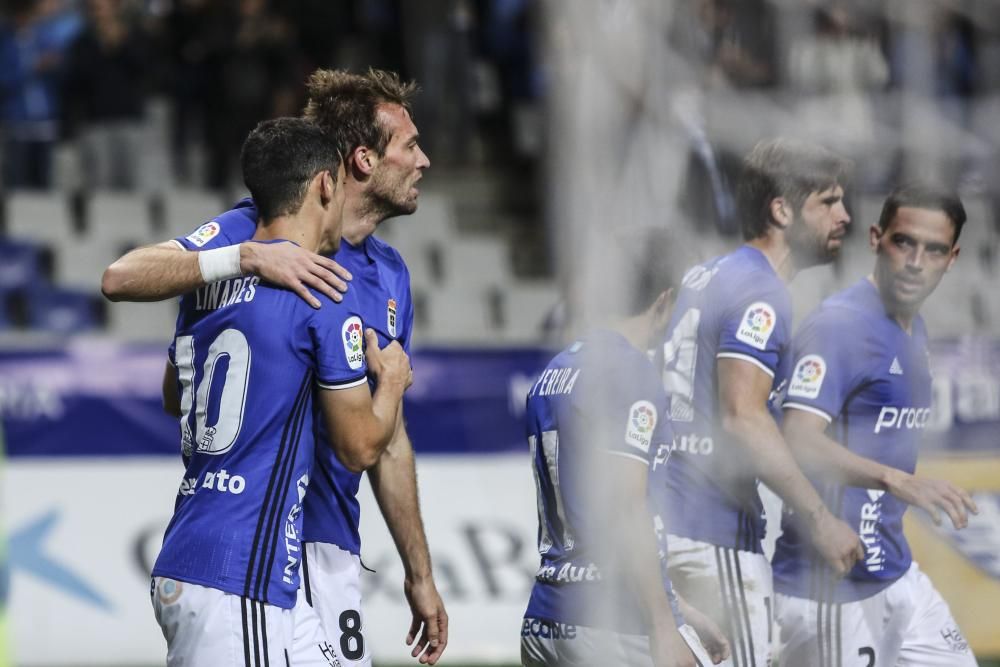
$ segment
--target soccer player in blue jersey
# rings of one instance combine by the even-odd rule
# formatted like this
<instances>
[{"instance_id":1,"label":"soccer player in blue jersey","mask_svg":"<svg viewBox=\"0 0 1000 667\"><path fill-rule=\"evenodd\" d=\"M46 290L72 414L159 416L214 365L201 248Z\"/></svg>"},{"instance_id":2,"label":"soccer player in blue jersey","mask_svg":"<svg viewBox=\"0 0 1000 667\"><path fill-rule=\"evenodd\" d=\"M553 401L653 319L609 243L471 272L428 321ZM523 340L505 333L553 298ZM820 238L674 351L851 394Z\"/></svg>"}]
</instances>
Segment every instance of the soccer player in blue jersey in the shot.
<instances>
[{"instance_id":1,"label":"soccer player in blue jersey","mask_svg":"<svg viewBox=\"0 0 1000 667\"><path fill-rule=\"evenodd\" d=\"M415 186L429 162L418 143L418 133L408 113L415 86L403 83L393 74L377 71L359 75L320 69L309 80L306 116L340 137L348 167L344 213L344 240L335 257L353 276L351 291L357 292L363 321L377 332L381 344L397 339L408 353L414 320L408 270L399 253L371 234L386 218L415 212L419 193ZM253 232L257 209L249 198L186 237L133 251L107 269L104 290L113 299L150 300L186 293L217 277L230 277L246 270L292 289L316 306L317 298L307 286L340 299L330 285L343 286L327 270L334 262L289 244L262 245L245 242ZM318 611L331 636L338 638L342 664L366 667L372 662L361 615L359 508L356 496L361 476L344 469L333 455L321 449L311 491L305 503L305 533L304 594ZM436 588L418 504L412 447L400 411L393 440L382 459L368 473L377 501L402 558L405 572L404 590L414 615L406 643L415 645L411 655L433 665L447 646L448 616ZM179 248L198 252L178 253Z\"/></svg>"},{"instance_id":2,"label":"soccer player in blue jersey","mask_svg":"<svg viewBox=\"0 0 1000 667\"><path fill-rule=\"evenodd\" d=\"M309 652L298 651L292 665L340 665L312 608L298 600L303 502L312 475L314 458L314 416L322 415L331 448L348 469L360 471L374 464L393 434L402 394L412 379L407 356L396 341L380 350L373 330L365 330L356 297L315 310L291 292L249 276L209 284L183 297L170 358L179 382L177 394L165 389L165 402L178 395L182 448L187 468L154 570L153 605L168 645L167 665L289 665L295 632L303 633L306 618L313 618ZM288 118L263 122L247 137L241 157L244 179L260 210L253 241L263 243L287 240L314 251L333 252L340 242L345 174L334 139L309 120ZM373 396L366 381L369 373L378 376L378 387Z\"/></svg>"},{"instance_id":3,"label":"soccer player in blue jersey","mask_svg":"<svg viewBox=\"0 0 1000 667\"><path fill-rule=\"evenodd\" d=\"M786 284L798 270L829 261L839 250L849 218L843 203L844 161L821 148L782 139L759 143L745 159L738 195L745 244L735 251L690 269L683 279L663 347L665 385L671 401L670 415L674 432L673 453L663 491L668 511L667 561L670 577L680 594L715 620L729 636L734 666L769 665L771 657L772 589L770 565L763 554L764 518L757 486L762 480L793 510L821 556L842 574L862 555L858 535L831 513L796 464L769 409L769 397L784 374L791 327L790 299Z\"/></svg>"},{"instance_id":4,"label":"soccer player in blue jersey","mask_svg":"<svg viewBox=\"0 0 1000 667\"><path fill-rule=\"evenodd\" d=\"M827 299L805 320L793 342L795 365L783 404L785 437L805 470L821 485L829 509L859 531L866 553L843 580L835 578L802 539L798 525L786 521L773 560L782 664L830 667L841 665L951 667L973 666L977 663L944 601L913 560L903 530L903 515L910 504L926 509L938 524L944 512L956 528L963 528L976 506L968 494L948 482L915 476L918 440L929 416L932 396L926 328L918 310L959 256L958 238L967 217L960 199L948 191L924 185L908 185L894 191L886 200L879 221L868 232L876 257L874 273Z\"/></svg>"},{"instance_id":5,"label":"soccer player in blue jersey","mask_svg":"<svg viewBox=\"0 0 1000 667\"><path fill-rule=\"evenodd\" d=\"M541 562L522 625L522 664L528 667L568 665L691 666L710 663L699 634L717 663L727 655L728 648L721 631L697 611L685 609L684 616L699 632L684 624L677 601L660 568L652 512L658 508L647 493L649 476L660 477L668 455L671 432L666 414L667 400L657 373L645 352L660 340L670 313L671 265L663 236L650 236L628 264L638 269L632 290L627 291L635 306L610 327L593 331L554 357L528 394L526 415L528 437L536 482Z\"/></svg>"}]
</instances>

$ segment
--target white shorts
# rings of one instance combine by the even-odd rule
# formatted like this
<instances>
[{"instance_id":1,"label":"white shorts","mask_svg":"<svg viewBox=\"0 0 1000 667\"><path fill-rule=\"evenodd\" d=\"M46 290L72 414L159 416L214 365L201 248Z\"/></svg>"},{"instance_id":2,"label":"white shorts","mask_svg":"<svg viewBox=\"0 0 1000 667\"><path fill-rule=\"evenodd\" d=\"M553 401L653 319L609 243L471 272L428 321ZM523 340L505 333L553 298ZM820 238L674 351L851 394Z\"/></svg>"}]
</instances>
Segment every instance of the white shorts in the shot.
<instances>
[{"instance_id":1,"label":"white shorts","mask_svg":"<svg viewBox=\"0 0 1000 667\"><path fill-rule=\"evenodd\" d=\"M652 663L649 650L649 641L647 636L620 633L591 627L540 621L532 618L525 618L522 623L521 644L521 661L523 667L571 667L594 666L652 667ZM689 625L683 625L678 630L694 655L699 667L710 667L712 663L695 632Z\"/></svg>"},{"instance_id":2,"label":"white shorts","mask_svg":"<svg viewBox=\"0 0 1000 667\"><path fill-rule=\"evenodd\" d=\"M778 594L776 612L779 631L780 658L783 665L813 665L820 667L972 667L978 663L960 632L947 604L914 562L901 578L877 594L857 602L826 603Z\"/></svg>"},{"instance_id":3,"label":"white shorts","mask_svg":"<svg viewBox=\"0 0 1000 667\"><path fill-rule=\"evenodd\" d=\"M361 562L359 557L332 544L308 542L304 545L302 562L300 596L314 609L333 644L343 667L371 667L371 649L363 634L363 615L361 609ZM296 628L295 646L296 654L302 645L309 651L309 644L300 639Z\"/></svg>"},{"instance_id":4,"label":"white shorts","mask_svg":"<svg viewBox=\"0 0 1000 667\"><path fill-rule=\"evenodd\" d=\"M763 554L720 547L712 544L667 534L667 559L668 573L675 590L690 604L713 620L729 639L732 657L719 664L734 667L767 667L771 665L773 630L773 585L770 565Z\"/></svg>"},{"instance_id":5,"label":"white shorts","mask_svg":"<svg viewBox=\"0 0 1000 667\"><path fill-rule=\"evenodd\" d=\"M285 609L215 589L156 576L153 580L151 594L155 617L167 642L167 667L342 667L334 649L326 640L317 616L311 608L300 602L292 609ZM293 658L293 634L301 632L303 644L311 647L297 651Z\"/></svg>"}]
</instances>

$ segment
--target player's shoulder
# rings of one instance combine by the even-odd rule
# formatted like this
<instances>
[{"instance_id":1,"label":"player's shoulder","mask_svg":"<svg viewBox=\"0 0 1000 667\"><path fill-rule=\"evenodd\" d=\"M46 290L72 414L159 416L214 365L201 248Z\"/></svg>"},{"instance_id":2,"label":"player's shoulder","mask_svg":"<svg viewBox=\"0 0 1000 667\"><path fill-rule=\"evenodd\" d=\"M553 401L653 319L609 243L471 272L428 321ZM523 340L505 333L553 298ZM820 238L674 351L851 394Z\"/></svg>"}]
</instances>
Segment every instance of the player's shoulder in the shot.
<instances>
[{"instance_id":1,"label":"player's shoulder","mask_svg":"<svg viewBox=\"0 0 1000 667\"><path fill-rule=\"evenodd\" d=\"M827 297L803 320L803 328L810 326L824 326L846 331L859 326L864 329L852 329L856 332L869 331L877 327L885 317L884 309L873 286L866 278Z\"/></svg>"},{"instance_id":2,"label":"player's shoulder","mask_svg":"<svg viewBox=\"0 0 1000 667\"><path fill-rule=\"evenodd\" d=\"M400 252L384 240L379 238L375 235L370 235L365 241L367 253L377 261L383 264L394 268L400 272L407 271L406 263Z\"/></svg>"},{"instance_id":3,"label":"player's shoulder","mask_svg":"<svg viewBox=\"0 0 1000 667\"><path fill-rule=\"evenodd\" d=\"M330 297L310 287L311 294L320 302L320 308L314 309L292 292L288 292L300 302L299 309L304 308L309 319L320 325L327 324L339 323L353 316L360 318L361 308L360 300L356 290L349 289L343 294L340 302L333 301Z\"/></svg>"},{"instance_id":4,"label":"player's shoulder","mask_svg":"<svg viewBox=\"0 0 1000 667\"><path fill-rule=\"evenodd\" d=\"M724 302L735 303L744 303L758 299L772 300L782 304L790 303L790 296L786 284L774 270L765 256L758 249L744 245L735 250L714 260L712 266L715 273L711 281L714 294Z\"/></svg>"},{"instance_id":5,"label":"player's shoulder","mask_svg":"<svg viewBox=\"0 0 1000 667\"><path fill-rule=\"evenodd\" d=\"M201 225L189 235L175 239L184 249L203 250L221 247L244 242L252 237L256 228L257 210L252 198L244 198L235 204L233 208L215 216Z\"/></svg>"},{"instance_id":6,"label":"player's shoulder","mask_svg":"<svg viewBox=\"0 0 1000 667\"><path fill-rule=\"evenodd\" d=\"M586 365L592 369L590 376L610 391L649 393L662 387L657 372L646 353L636 348L619 333L609 330L594 330L584 338Z\"/></svg>"}]
</instances>

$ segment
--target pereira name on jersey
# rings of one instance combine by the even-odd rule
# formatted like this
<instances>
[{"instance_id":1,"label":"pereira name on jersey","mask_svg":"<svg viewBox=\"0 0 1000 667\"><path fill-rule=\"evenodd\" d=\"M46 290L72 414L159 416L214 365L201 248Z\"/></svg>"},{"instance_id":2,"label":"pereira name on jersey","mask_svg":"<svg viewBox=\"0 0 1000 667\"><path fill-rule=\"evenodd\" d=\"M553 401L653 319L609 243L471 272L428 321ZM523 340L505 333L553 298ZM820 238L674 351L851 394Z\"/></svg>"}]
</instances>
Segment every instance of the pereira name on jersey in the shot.
<instances>
[{"instance_id":1,"label":"pereira name on jersey","mask_svg":"<svg viewBox=\"0 0 1000 667\"><path fill-rule=\"evenodd\" d=\"M314 385L337 390L366 382L361 333L363 326L356 299L348 294L340 305L326 299L322 309L314 310L292 293L253 279L238 278L203 287L182 299L170 358L177 371L180 397L182 446L186 469L153 574L213 588L287 608L293 607L299 582L303 504L314 460Z\"/></svg>"},{"instance_id":2,"label":"pereira name on jersey","mask_svg":"<svg viewBox=\"0 0 1000 667\"><path fill-rule=\"evenodd\" d=\"M354 292L359 302L361 316L366 326L375 329L381 347L397 339L409 355L413 321L413 313L409 274L404 261L396 250L376 237L369 235L362 244L355 246L343 239L335 259L353 275L348 292ZM320 542L334 544L356 555L360 555L360 507L357 497L361 475L347 470L329 449L320 449L304 510L305 516L304 539L308 542ZM231 210L204 224L189 236L174 240L188 250L204 250L248 241L255 232L257 209L251 199L243 199ZM325 437L324 426L320 421L320 438Z\"/></svg>"},{"instance_id":3,"label":"pereira name on jersey","mask_svg":"<svg viewBox=\"0 0 1000 667\"><path fill-rule=\"evenodd\" d=\"M760 250L744 245L733 252L693 268L685 275L664 343L664 382L670 401L674 438L671 464L667 467L668 533L725 547L760 553L764 529L763 511L752 464L721 429L716 365L719 358L734 358L750 362L774 378L776 391L783 376L790 336L791 306L787 288Z\"/></svg>"},{"instance_id":4,"label":"pereira name on jersey","mask_svg":"<svg viewBox=\"0 0 1000 667\"><path fill-rule=\"evenodd\" d=\"M607 544L607 529L598 524L593 511L604 493L614 493L599 483L604 453L630 457L650 467L659 453L664 464L670 438L669 422L664 418L666 398L656 373L649 360L617 333L598 330L555 356L528 393L526 415L538 503L538 546L542 558L525 616L557 623L601 626L636 634L645 634L644 626L622 574L602 570L603 555L630 546ZM681 620L668 580L665 585L680 626Z\"/></svg>"},{"instance_id":5,"label":"pereira name on jersey","mask_svg":"<svg viewBox=\"0 0 1000 667\"><path fill-rule=\"evenodd\" d=\"M928 366L927 335L922 318L915 319L910 335L887 315L876 288L866 279L829 298L805 320L793 344L794 365L783 407L813 412L830 422L829 435L855 453L912 474L916 466L918 441L930 414L931 380ZM901 525L906 504L881 490L821 485L822 480L814 480L831 509L857 531L864 543L865 556L840 583L818 581L827 575L825 568L814 567L811 551L790 520L786 518L773 561L776 590L787 595L847 602L874 595L907 572L912 559Z\"/></svg>"}]
</instances>

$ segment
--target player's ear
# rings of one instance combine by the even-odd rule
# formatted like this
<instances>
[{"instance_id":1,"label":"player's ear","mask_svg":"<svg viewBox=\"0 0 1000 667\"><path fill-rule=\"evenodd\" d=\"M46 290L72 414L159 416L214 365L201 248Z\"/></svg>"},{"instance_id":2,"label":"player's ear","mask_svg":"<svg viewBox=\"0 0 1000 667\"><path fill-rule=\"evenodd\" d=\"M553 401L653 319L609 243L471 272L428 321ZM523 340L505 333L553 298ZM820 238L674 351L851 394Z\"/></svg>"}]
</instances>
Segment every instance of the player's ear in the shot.
<instances>
[{"instance_id":1,"label":"player's ear","mask_svg":"<svg viewBox=\"0 0 1000 667\"><path fill-rule=\"evenodd\" d=\"M350 155L350 167L356 174L366 178L371 175L378 161L378 157L372 149L362 145L357 147Z\"/></svg>"},{"instance_id":2,"label":"player's ear","mask_svg":"<svg viewBox=\"0 0 1000 667\"><path fill-rule=\"evenodd\" d=\"M951 254L947 266L946 271L950 271L954 263L958 257L960 253L961 247L957 244L952 247Z\"/></svg>"},{"instance_id":3,"label":"player's ear","mask_svg":"<svg viewBox=\"0 0 1000 667\"><path fill-rule=\"evenodd\" d=\"M877 224L873 224L869 230L869 238L870 246L874 252L878 253L879 243L884 233Z\"/></svg>"},{"instance_id":4,"label":"player's ear","mask_svg":"<svg viewBox=\"0 0 1000 667\"><path fill-rule=\"evenodd\" d=\"M318 189L320 196L321 204L325 207L333 201L336 184L333 176L329 170L325 170L317 174L318 185Z\"/></svg>"},{"instance_id":5,"label":"player's ear","mask_svg":"<svg viewBox=\"0 0 1000 667\"><path fill-rule=\"evenodd\" d=\"M770 214L772 219L780 228L785 229L791 224L793 219L790 205L784 197L775 197L770 201L769 208Z\"/></svg>"}]
</instances>

